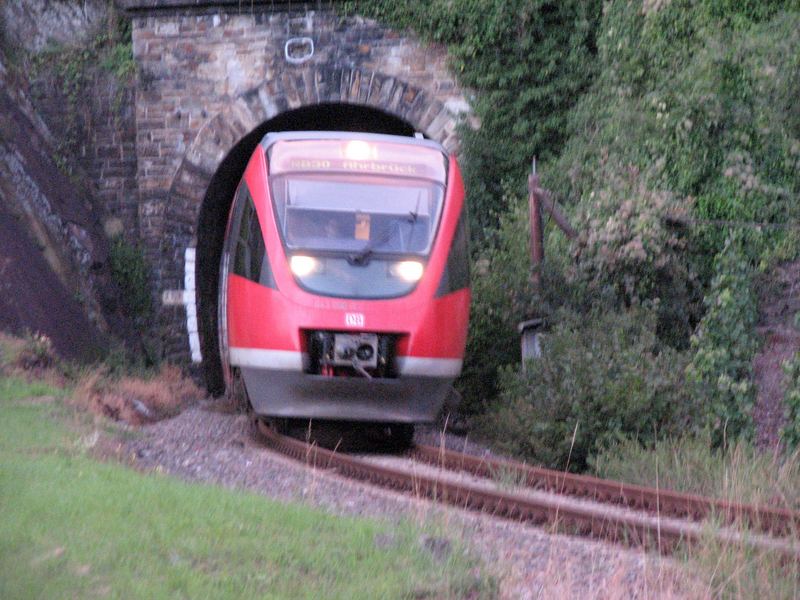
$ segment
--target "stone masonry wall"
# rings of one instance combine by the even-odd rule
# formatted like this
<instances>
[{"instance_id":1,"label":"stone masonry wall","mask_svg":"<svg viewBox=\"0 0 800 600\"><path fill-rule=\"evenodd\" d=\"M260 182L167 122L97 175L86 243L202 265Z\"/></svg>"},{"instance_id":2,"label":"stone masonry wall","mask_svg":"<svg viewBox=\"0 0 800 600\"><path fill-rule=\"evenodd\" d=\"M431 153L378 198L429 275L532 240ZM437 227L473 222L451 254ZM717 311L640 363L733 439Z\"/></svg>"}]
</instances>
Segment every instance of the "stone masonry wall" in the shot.
<instances>
[{"instance_id":1,"label":"stone masonry wall","mask_svg":"<svg viewBox=\"0 0 800 600\"><path fill-rule=\"evenodd\" d=\"M86 98L73 109L57 85L58 80L54 73L45 71L31 81L31 90L37 112L43 118L58 141L56 145L59 153L68 163L67 168L81 170L91 182L93 200L102 215L110 234L124 233L130 241L136 241L138 229L137 159L135 138L134 85L121 87L112 74L99 68L94 68L87 86ZM76 130L70 134L68 130L72 119L77 122ZM74 113L69 115L64 114L68 110Z\"/></svg>"},{"instance_id":2,"label":"stone masonry wall","mask_svg":"<svg viewBox=\"0 0 800 600\"><path fill-rule=\"evenodd\" d=\"M134 105L135 89L132 85L121 87L112 74L99 72L96 76L92 87L95 93L89 108L85 137L79 151L79 162L94 183L96 200L105 214L106 229L109 234L123 234L131 241L138 241L138 188L137 180L136 127Z\"/></svg>"}]
</instances>

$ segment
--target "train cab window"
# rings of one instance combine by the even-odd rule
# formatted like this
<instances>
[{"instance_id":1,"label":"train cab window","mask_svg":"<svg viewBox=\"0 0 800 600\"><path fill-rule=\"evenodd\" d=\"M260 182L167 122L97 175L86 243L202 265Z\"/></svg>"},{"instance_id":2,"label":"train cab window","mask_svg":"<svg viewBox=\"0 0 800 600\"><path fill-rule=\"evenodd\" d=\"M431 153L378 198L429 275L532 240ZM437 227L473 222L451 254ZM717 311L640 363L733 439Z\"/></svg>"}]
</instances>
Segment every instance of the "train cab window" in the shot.
<instances>
[{"instance_id":1,"label":"train cab window","mask_svg":"<svg viewBox=\"0 0 800 600\"><path fill-rule=\"evenodd\" d=\"M362 176L293 174L274 178L272 188L276 211L286 245L291 249L306 249L349 252L358 251L368 246L373 253L426 255L429 251L441 209L443 186L437 183L423 180Z\"/></svg>"},{"instance_id":2,"label":"train cab window","mask_svg":"<svg viewBox=\"0 0 800 600\"><path fill-rule=\"evenodd\" d=\"M233 248L233 273L255 282L271 287L275 287L274 281L269 265L269 261L266 257L265 246L259 220L252 198L246 184L243 183L237 193L232 232L232 236L235 244Z\"/></svg>"}]
</instances>

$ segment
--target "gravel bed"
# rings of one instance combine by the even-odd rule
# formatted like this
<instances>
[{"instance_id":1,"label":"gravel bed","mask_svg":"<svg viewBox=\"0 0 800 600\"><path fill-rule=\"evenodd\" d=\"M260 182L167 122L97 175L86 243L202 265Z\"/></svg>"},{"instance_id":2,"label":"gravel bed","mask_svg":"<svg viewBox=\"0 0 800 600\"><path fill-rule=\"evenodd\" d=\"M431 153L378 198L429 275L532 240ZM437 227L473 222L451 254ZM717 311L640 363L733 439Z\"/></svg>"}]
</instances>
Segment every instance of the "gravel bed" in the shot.
<instances>
[{"instance_id":1,"label":"gravel bed","mask_svg":"<svg viewBox=\"0 0 800 600\"><path fill-rule=\"evenodd\" d=\"M186 480L212 483L256 492L273 499L290 502L301 501L335 514L376 518L389 522L410 521L444 532L439 544L449 547L449 539L461 540L487 565L500 582L500 593L503 598L674 598L703 597L694 592L674 561L640 551L550 532L544 529L437 505L421 499L364 485L341 477L333 472L310 468L265 449L260 443L247 417L220 412L214 402L207 401L185 411L177 417L138 429L135 435L118 436L116 452L120 457L142 469L164 471ZM464 450L464 439L446 435L448 448ZM467 445L473 453L485 451L477 445ZM421 431L424 443L440 443L423 438L431 432Z\"/></svg>"},{"instance_id":2,"label":"gravel bed","mask_svg":"<svg viewBox=\"0 0 800 600\"><path fill-rule=\"evenodd\" d=\"M482 458L503 458L490 450L489 448L479 443L474 442L467 436L461 436L442 432L439 428L427 425L417 426L414 437L415 442L429 446L442 447L453 451L460 452Z\"/></svg>"}]
</instances>

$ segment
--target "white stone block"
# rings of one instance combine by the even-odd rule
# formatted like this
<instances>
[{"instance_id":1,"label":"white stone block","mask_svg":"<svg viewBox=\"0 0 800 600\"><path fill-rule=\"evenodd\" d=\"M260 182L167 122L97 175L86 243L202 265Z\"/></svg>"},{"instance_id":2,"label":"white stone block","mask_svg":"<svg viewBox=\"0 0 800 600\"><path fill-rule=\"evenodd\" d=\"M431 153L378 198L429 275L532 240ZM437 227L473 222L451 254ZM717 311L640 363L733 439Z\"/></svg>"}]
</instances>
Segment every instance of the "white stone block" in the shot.
<instances>
[{"instance_id":1,"label":"white stone block","mask_svg":"<svg viewBox=\"0 0 800 600\"><path fill-rule=\"evenodd\" d=\"M190 291L195 291L195 276L194 269L187 269L185 273L184 280L184 284L185 290Z\"/></svg>"}]
</instances>

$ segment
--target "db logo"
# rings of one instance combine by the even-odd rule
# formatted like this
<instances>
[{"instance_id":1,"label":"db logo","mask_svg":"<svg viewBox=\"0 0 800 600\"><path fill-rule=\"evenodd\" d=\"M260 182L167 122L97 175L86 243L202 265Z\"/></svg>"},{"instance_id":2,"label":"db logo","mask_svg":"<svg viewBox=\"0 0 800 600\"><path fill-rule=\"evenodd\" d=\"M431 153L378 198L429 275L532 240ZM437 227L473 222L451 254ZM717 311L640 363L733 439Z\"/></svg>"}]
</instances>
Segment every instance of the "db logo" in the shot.
<instances>
[{"instance_id":1,"label":"db logo","mask_svg":"<svg viewBox=\"0 0 800 600\"><path fill-rule=\"evenodd\" d=\"M345 325L351 327L363 327L365 324L365 318L363 313L345 313Z\"/></svg>"}]
</instances>

